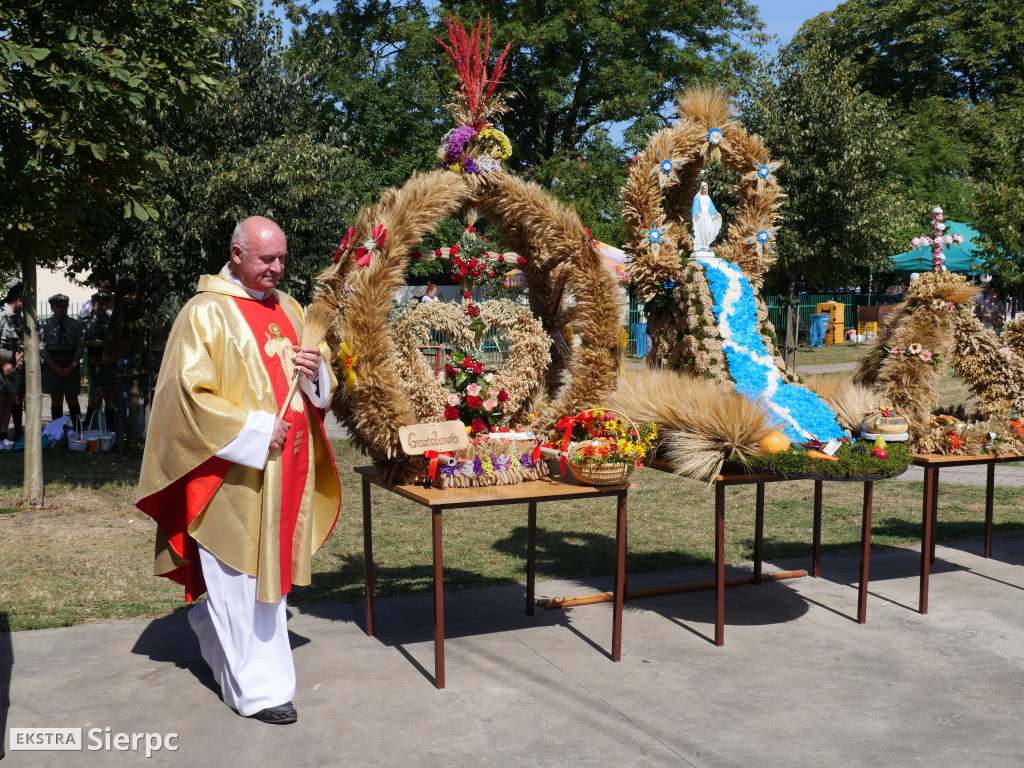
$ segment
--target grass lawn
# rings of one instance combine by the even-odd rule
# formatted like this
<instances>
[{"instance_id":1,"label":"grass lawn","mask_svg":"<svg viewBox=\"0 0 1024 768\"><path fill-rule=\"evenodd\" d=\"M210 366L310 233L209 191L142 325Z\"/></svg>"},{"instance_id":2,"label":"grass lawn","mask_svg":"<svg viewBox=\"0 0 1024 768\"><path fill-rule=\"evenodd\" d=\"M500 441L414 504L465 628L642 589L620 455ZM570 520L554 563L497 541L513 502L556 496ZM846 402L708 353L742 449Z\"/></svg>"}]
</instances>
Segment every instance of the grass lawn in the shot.
<instances>
[{"instance_id":1,"label":"grass lawn","mask_svg":"<svg viewBox=\"0 0 1024 768\"><path fill-rule=\"evenodd\" d=\"M132 507L139 458L59 452L45 454L46 509L17 510L22 454L0 455L0 625L16 630L70 625L103 619L164 614L183 607L182 588L151 575L154 524ZM638 572L713 564L713 497L703 485L647 469L633 476L638 486L629 499L629 571ZM460 588L525 582L526 506L469 509L444 514L446 586ZM538 578L583 578L610 574L613 560L614 515L612 499L604 499L538 506ZM344 490L339 524L314 560L313 584L293 590L292 603L361 599L363 574L360 483L350 468L368 462L345 441L334 444ZM430 589L431 559L429 511L374 488L374 540L378 595ZM810 551L812 482L768 484L765 553L767 559L808 555ZM888 481L875 484L873 544L907 546L919 541L922 485L918 482ZM826 552L858 546L860 535L861 484L826 483L823 541ZM982 535L984 508L982 488L944 485L940 499L940 540ZM727 559L744 562L752 558L754 486L728 489ZM1000 533L1024 530L1024 508L1015 489L995 489L995 526Z\"/></svg>"}]
</instances>

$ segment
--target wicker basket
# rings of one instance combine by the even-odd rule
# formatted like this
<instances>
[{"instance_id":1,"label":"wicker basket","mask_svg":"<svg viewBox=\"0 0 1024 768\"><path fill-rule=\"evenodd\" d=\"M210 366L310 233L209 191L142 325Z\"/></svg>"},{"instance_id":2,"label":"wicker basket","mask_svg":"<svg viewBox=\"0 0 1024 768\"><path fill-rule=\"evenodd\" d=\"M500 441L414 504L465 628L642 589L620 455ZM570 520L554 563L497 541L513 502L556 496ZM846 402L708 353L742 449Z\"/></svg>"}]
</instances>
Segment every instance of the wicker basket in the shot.
<instances>
[{"instance_id":1,"label":"wicker basket","mask_svg":"<svg viewBox=\"0 0 1024 768\"><path fill-rule=\"evenodd\" d=\"M601 464L586 462L576 462L568 460L569 470L576 480L582 484L595 486L618 485L626 482L635 469L635 465L624 463L607 463ZM598 410L618 415L628 424L631 429L639 435L635 425L626 415L616 410L602 407L598 407L590 410Z\"/></svg>"},{"instance_id":2,"label":"wicker basket","mask_svg":"<svg viewBox=\"0 0 1024 768\"><path fill-rule=\"evenodd\" d=\"M568 465L571 473L581 484L597 486L616 485L624 483L630 476L635 468L632 464L618 463L595 464L587 463L577 463L569 461Z\"/></svg>"}]
</instances>

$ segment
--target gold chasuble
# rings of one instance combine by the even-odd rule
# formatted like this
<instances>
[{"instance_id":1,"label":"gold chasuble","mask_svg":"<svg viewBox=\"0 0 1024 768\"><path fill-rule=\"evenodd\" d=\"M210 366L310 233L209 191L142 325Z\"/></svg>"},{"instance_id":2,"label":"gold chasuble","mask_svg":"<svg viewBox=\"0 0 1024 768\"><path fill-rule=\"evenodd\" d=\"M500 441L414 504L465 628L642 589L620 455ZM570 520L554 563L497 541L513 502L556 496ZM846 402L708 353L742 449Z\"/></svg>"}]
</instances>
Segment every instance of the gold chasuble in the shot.
<instances>
[{"instance_id":1,"label":"gold chasuble","mask_svg":"<svg viewBox=\"0 0 1024 768\"><path fill-rule=\"evenodd\" d=\"M205 590L196 542L230 567L257 578L257 600L275 603L295 585L309 584L311 555L321 547L336 522L340 506L340 482L323 427L323 413L311 407L300 391L294 397L284 419L291 425L282 451L270 451L265 469L253 469L215 456L242 430L252 410L278 414L293 374L293 348L302 334L302 308L290 296L274 290L263 300L254 299L240 286L216 274L201 277L197 294L182 310L171 331L157 384L140 479L138 507L157 521L155 573L185 585L187 601L197 599ZM328 349L321 346L331 382L320 380L320 386L336 386Z\"/></svg>"}]
</instances>

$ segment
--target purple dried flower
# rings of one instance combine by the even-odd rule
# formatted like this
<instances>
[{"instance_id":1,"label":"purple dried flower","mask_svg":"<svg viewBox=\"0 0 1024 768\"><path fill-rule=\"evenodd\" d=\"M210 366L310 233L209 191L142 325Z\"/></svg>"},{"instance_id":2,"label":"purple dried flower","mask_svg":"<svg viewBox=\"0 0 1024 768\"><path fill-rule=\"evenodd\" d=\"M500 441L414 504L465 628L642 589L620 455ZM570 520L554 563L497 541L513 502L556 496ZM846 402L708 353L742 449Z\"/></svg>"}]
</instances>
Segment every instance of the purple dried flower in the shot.
<instances>
[{"instance_id":1,"label":"purple dried flower","mask_svg":"<svg viewBox=\"0 0 1024 768\"><path fill-rule=\"evenodd\" d=\"M526 468L533 468L534 462L531 453L524 453L520 458L521 464Z\"/></svg>"},{"instance_id":2,"label":"purple dried flower","mask_svg":"<svg viewBox=\"0 0 1024 768\"><path fill-rule=\"evenodd\" d=\"M464 171L468 174L476 174L480 172L480 167L473 158L467 157L463 164Z\"/></svg>"},{"instance_id":3,"label":"purple dried flower","mask_svg":"<svg viewBox=\"0 0 1024 768\"><path fill-rule=\"evenodd\" d=\"M442 465L439 469L442 475L449 476L454 475L457 470L456 467L452 466Z\"/></svg>"},{"instance_id":4,"label":"purple dried flower","mask_svg":"<svg viewBox=\"0 0 1024 768\"><path fill-rule=\"evenodd\" d=\"M474 458L473 465L473 471L475 475L479 476L484 473L483 468L481 457L479 455Z\"/></svg>"},{"instance_id":5,"label":"purple dried flower","mask_svg":"<svg viewBox=\"0 0 1024 768\"><path fill-rule=\"evenodd\" d=\"M466 145L477 135L477 131L470 126L461 126L453 132L449 138L446 156L449 161L455 162L461 157L465 150Z\"/></svg>"}]
</instances>

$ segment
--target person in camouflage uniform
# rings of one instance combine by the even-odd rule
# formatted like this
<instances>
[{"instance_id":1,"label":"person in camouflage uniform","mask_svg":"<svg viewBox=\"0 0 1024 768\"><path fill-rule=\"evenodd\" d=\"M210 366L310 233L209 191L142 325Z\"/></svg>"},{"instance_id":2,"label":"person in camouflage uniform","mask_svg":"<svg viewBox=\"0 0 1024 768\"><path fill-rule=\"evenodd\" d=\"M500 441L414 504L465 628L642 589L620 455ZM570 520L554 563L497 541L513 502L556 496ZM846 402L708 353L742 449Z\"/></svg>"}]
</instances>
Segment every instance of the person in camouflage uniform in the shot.
<instances>
[{"instance_id":1,"label":"person in camouflage uniform","mask_svg":"<svg viewBox=\"0 0 1024 768\"><path fill-rule=\"evenodd\" d=\"M13 441L8 439L8 427L17 399L20 395L24 384L24 371L22 301L22 284L20 280L7 283L8 291L0 311L0 391L0 449L8 449L13 445ZM20 422L20 418L15 419L16 429Z\"/></svg>"},{"instance_id":2,"label":"person in camouflage uniform","mask_svg":"<svg viewBox=\"0 0 1024 768\"><path fill-rule=\"evenodd\" d=\"M89 423L94 413L101 405L105 403L105 416L108 429L112 429L114 422L114 399L113 395L114 379L113 372L114 354L105 348L112 344L110 337L110 326L111 320L107 313L111 302L110 294L100 291L92 295L93 314L85 322L83 334L83 343L86 350L89 378L92 394L84 423Z\"/></svg>"},{"instance_id":3,"label":"person in camouflage uniform","mask_svg":"<svg viewBox=\"0 0 1024 768\"><path fill-rule=\"evenodd\" d=\"M41 391L51 397L51 418L54 422L63 416L63 403L67 402L71 424L75 425L81 414L78 398L81 391L81 373L80 368L83 351L83 329L78 319L68 316L69 298L62 293L49 297L52 315L43 322L41 331L40 348L42 362L41 373Z\"/></svg>"}]
</instances>

